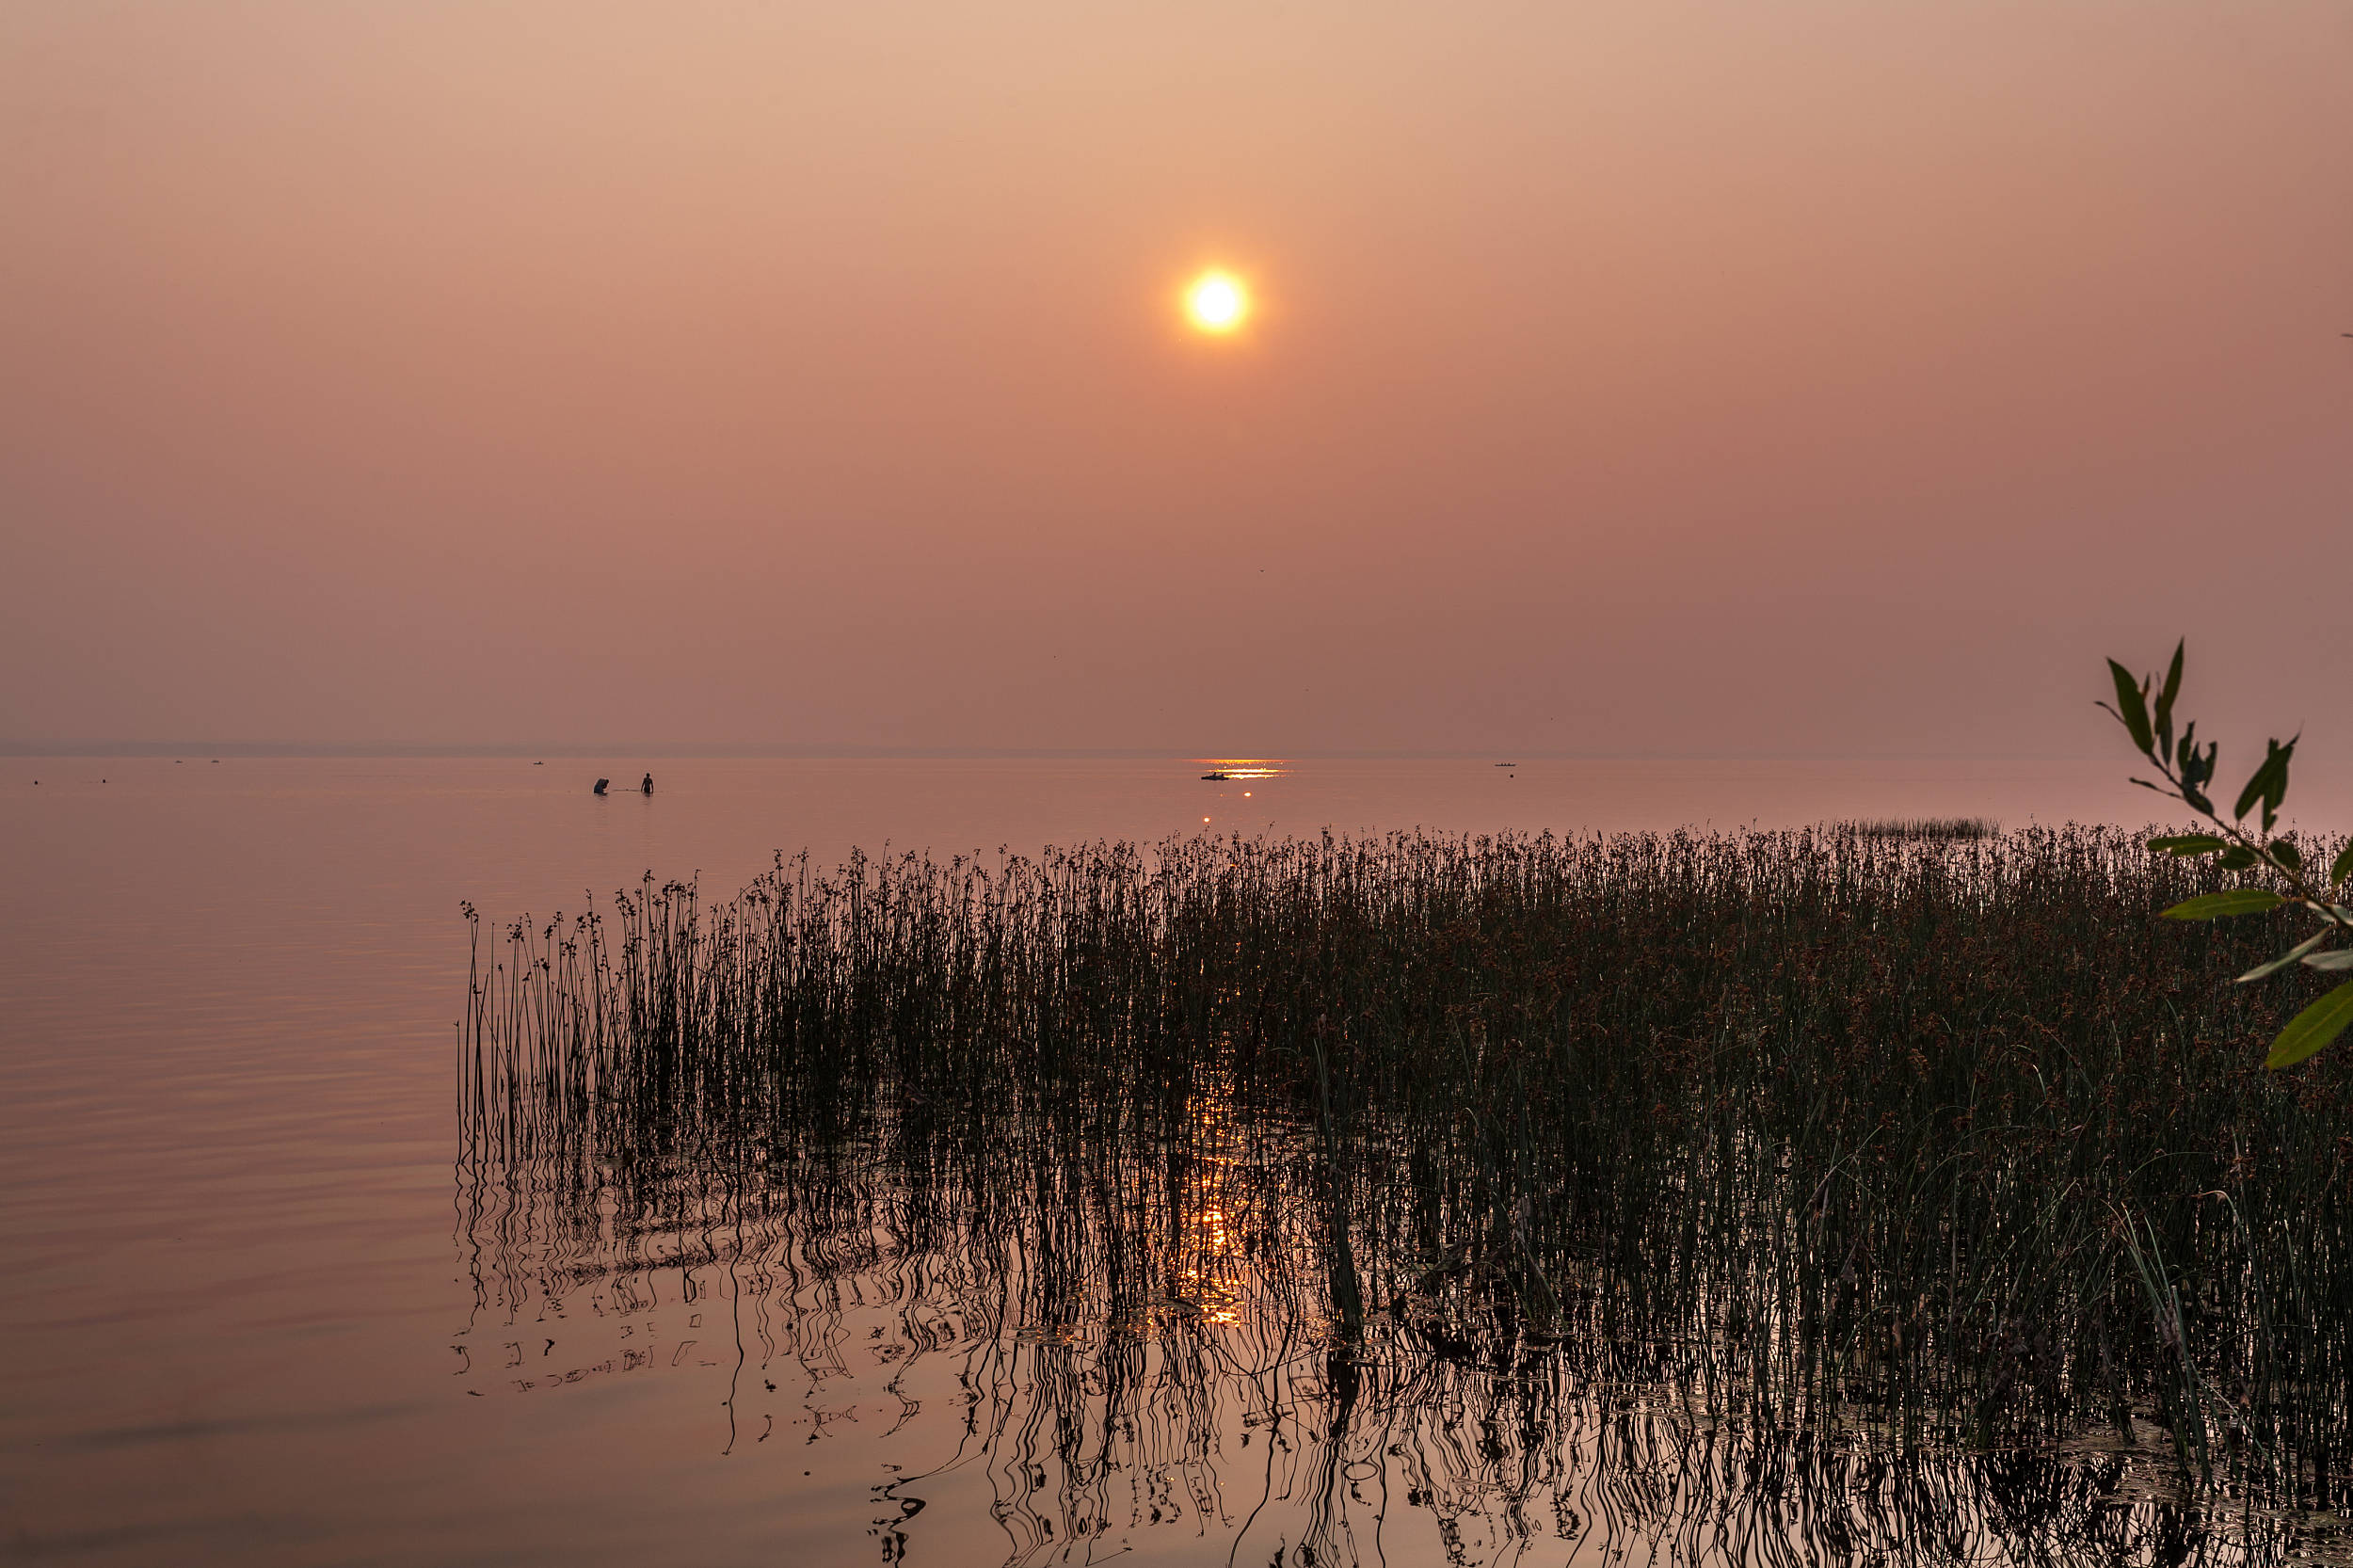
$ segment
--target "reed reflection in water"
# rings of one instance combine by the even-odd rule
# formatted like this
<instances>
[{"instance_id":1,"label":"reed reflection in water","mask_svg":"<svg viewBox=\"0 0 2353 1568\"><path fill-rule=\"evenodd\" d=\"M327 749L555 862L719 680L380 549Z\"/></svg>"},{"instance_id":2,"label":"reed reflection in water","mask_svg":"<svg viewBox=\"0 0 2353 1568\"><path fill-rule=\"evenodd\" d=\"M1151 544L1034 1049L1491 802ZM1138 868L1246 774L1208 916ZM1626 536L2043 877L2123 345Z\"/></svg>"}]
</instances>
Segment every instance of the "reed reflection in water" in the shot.
<instances>
[{"instance_id":1,"label":"reed reflection in water","mask_svg":"<svg viewBox=\"0 0 2353 1568\"><path fill-rule=\"evenodd\" d=\"M1883 920L1936 913L1965 962L1913 996L1946 1004L2001 920L2035 911L2002 853L2073 869L2081 909L2120 915L2151 890L2120 835L2051 836L2009 848L1852 836L1824 840L1180 846L978 868L855 864L835 879L793 868L715 911L679 887L623 899L613 949L599 920L525 930L481 977L461 1045L461 1231L479 1290L468 1366L486 1395L706 1367L728 1376L712 1442L798 1480L792 1448L859 1436L883 1445L868 1528L888 1558L958 1563L1086 1562L1124 1553L1176 1561L2258 1561L2340 1549L2334 1531L2255 1467L2186 1464L2189 1406L2165 1406L2168 1345L2106 1320L2130 1295L2122 1247L2035 1178L2041 1143L2005 1143L1935 1105L1889 1138L1982 1140L1920 1256L1950 1270L1957 1296L1925 1312L1876 1202L1920 1207L1929 1170L1865 1163L1860 1142L1812 1144L1725 1092L1723 1054L1674 1055L1689 1103L1640 1128L1563 1110L1673 1093L1675 1072L1582 1079L1556 1104L1531 1020L1508 1038L1498 1013L1532 993L1497 979L1559 963L1564 909L1593 960L1609 925L1721 936L1702 905L1740 896L1758 927L1738 940L1814 956L1802 992ZM2228 1234L2183 1242L2166 1211L2145 1244L2204 1298L2207 1369L2228 1375L2229 1309L2212 1275L2248 1269ZM2279 1349L2326 1366L2344 1337L2331 1240L2284 1242L2324 1320L2279 1331ZM2344 1396L2308 1384L2271 1395L2270 1430L2304 1444ZM2234 1112L2253 1130L2329 1121L2341 1084ZM542 1374L525 1335L553 1317L605 1353ZM1762 984L1733 1011L1721 989L1687 1011L1765 1039L1773 998ZM1485 920L1539 951L1467 963L1445 934ZM1420 1062L1385 1046L1379 1011L1419 1006ZM2026 1300L2060 1275L2098 1278L2107 1295ZM2268 1215L2279 1192L2237 1172L2242 1206ZM1583 1018L1611 1045L1626 1018L1593 1005ZM2076 1417L2116 1400L2123 1432ZM1991 1208L1979 1229L1955 1220L1964 1197Z\"/></svg>"},{"instance_id":2,"label":"reed reflection in water","mask_svg":"<svg viewBox=\"0 0 2353 1568\"><path fill-rule=\"evenodd\" d=\"M880 1427L902 1470L876 1485L872 1526L889 1561L1084 1563L1125 1550L1185 1560L1309 1563L1465 1561L1811 1562L1818 1560L2174 1561L2216 1548L2155 1456L2112 1453L1903 1458L1839 1434L1802 1436L1701 1415L1637 1357L1494 1327L1456 1338L1392 1312L1373 1312L1352 1338L1323 1299L1322 1199L1311 1138L1283 1127L1244 1133L1224 1105L1202 1112L1191 1135L1118 1149L1058 1144L1056 1128L1008 1129L1000 1156L952 1175L946 1160L914 1173L868 1145L696 1156L618 1171L600 1192L545 1168L472 1165L462 1201L478 1272L474 1343L514 1347L471 1368L490 1394L712 1364L733 1368L711 1442L751 1454L826 1440L843 1422ZM926 1511L944 1481L981 1479L990 1525ZM568 1341L604 1345L543 1371L527 1355L552 1312ZM801 1473L780 1451L778 1486Z\"/></svg>"}]
</instances>

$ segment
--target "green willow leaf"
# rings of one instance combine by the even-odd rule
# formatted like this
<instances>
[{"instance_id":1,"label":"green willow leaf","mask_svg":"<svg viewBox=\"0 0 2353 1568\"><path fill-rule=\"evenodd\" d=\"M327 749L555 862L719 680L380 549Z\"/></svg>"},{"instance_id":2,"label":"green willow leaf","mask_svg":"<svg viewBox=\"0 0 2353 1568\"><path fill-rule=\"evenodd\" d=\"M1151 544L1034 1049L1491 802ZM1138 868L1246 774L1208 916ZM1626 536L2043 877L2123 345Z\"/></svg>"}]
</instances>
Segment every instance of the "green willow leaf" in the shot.
<instances>
[{"instance_id":1,"label":"green willow leaf","mask_svg":"<svg viewBox=\"0 0 2353 1568\"><path fill-rule=\"evenodd\" d=\"M2247 984L2258 981L2301 961L2309 963L2307 955L2312 953L2334 934L2332 928L2324 927L2321 931L2281 955L2237 977L2236 984Z\"/></svg>"},{"instance_id":2,"label":"green willow leaf","mask_svg":"<svg viewBox=\"0 0 2353 1568\"><path fill-rule=\"evenodd\" d=\"M2353 876L2353 840L2349 840L2332 861L2329 878L2332 885L2344 884L2349 876Z\"/></svg>"},{"instance_id":3,"label":"green willow leaf","mask_svg":"<svg viewBox=\"0 0 2353 1568\"><path fill-rule=\"evenodd\" d=\"M2108 662L2112 673L2117 697L2115 712L2124 724L2137 747L2144 754L2153 751L2154 741L2144 691L2122 664L2110 658Z\"/></svg>"},{"instance_id":4,"label":"green willow leaf","mask_svg":"<svg viewBox=\"0 0 2353 1568\"><path fill-rule=\"evenodd\" d=\"M2226 851L2217 863L2223 869L2233 871L2247 870L2257 862L2257 856L2253 851L2243 846L2233 846Z\"/></svg>"},{"instance_id":5,"label":"green willow leaf","mask_svg":"<svg viewBox=\"0 0 2353 1568\"><path fill-rule=\"evenodd\" d=\"M2266 847L2271 856L2276 862L2291 871L2301 870L2302 862L2300 852L2291 840L2281 839L2271 842Z\"/></svg>"},{"instance_id":6,"label":"green willow leaf","mask_svg":"<svg viewBox=\"0 0 2353 1568\"><path fill-rule=\"evenodd\" d=\"M2185 787L2194 789L2212 778L2218 757L2218 743L2211 744L2201 751L2196 740L2196 725L2193 720L2186 728L2177 748L2177 770Z\"/></svg>"},{"instance_id":7,"label":"green willow leaf","mask_svg":"<svg viewBox=\"0 0 2353 1568\"><path fill-rule=\"evenodd\" d=\"M2236 800L2233 809L2234 818L2243 820L2263 795L2269 761L2267 758L2250 776Z\"/></svg>"},{"instance_id":8,"label":"green willow leaf","mask_svg":"<svg viewBox=\"0 0 2353 1568\"><path fill-rule=\"evenodd\" d=\"M2162 918L2183 920L2207 920L2239 915L2263 912L2278 907L2284 902L2277 893L2262 888L2238 888L2192 898L2163 911Z\"/></svg>"},{"instance_id":9,"label":"green willow leaf","mask_svg":"<svg viewBox=\"0 0 2353 1568\"><path fill-rule=\"evenodd\" d=\"M2154 729L2157 755L2163 757L2170 754L2174 744L2172 719L2174 705L2180 690L2186 638L2179 640L2165 680L2157 697L2154 712Z\"/></svg>"},{"instance_id":10,"label":"green willow leaf","mask_svg":"<svg viewBox=\"0 0 2353 1568\"><path fill-rule=\"evenodd\" d=\"M2353 948L2319 953L2305 957L2301 962L2306 966L2319 971L2326 972L2353 969Z\"/></svg>"},{"instance_id":11,"label":"green willow leaf","mask_svg":"<svg viewBox=\"0 0 2353 1568\"><path fill-rule=\"evenodd\" d=\"M2259 802L2265 806L2265 822L2267 828L2284 796L2289 763L2297 742L2292 739L2284 747L2275 740L2267 741L2267 756L2251 776L2236 800L2233 816L2243 820Z\"/></svg>"},{"instance_id":12,"label":"green willow leaf","mask_svg":"<svg viewBox=\"0 0 2353 1568\"><path fill-rule=\"evenodd\" d=\"M2153 838L2148 841L2148 849L2180 857L2196 857L2231 848L2228 840L2210 834L2189 834Z\"/></svg>"},{"instance_id":13,"label":"green willow leaf","mask_svg":"<svg viewBox=\"0 0 2353 1568\"><path fill-rule=\"evenodd\" d=\"M2353 1023L2353 980L2347 980L2321 997L2293 1018L2276 1039L2266 1059L2266 1066L2275 1070L2296 1064L2328 1045Z\"/></svg>"}]
</instances>

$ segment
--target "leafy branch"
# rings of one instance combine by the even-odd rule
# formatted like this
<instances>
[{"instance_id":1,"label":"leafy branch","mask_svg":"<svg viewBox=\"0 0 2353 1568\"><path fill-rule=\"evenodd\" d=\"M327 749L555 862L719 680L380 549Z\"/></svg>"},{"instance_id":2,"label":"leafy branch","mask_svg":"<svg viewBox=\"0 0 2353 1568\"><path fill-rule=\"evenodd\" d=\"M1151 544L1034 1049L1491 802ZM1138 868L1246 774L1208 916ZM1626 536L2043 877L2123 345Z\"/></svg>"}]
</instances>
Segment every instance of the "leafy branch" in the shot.
<instances>
[{"instance_id":1,"label":"leafy branch","mask_svg":"<svg viewBox=\"0 0 2353 1568\"><path fill-rule=\"evenodd\" d=\"M2221 869L2260 873L2271 886L2248 886L2189 899L2162 912L2165 919L2199 921L2298 906L2320 920L2321 930L2278 957L2238 977L2240 984L2256 982L2297 964L2324 973L2353 970L2353 947L2329 947L2331 938L2353 938L2353 909L2336 901L2353 871L2353 840L2337 853L2323 885L2290 836L2274 832L2288 784L2289 767L2298 738L2267 741L2265 758L2246 782L2227 821L2206 792L2216 774L2219 744L2199 744L2193 722L2176 739L2173 715L2183 675L2184 646L2178 643L2161 687L2148 675L2136 681L2124 665L2110 659L2116 701L2096 704L2116 717L2163 782L2137 777L2132 782L2185 804L2213 824L2214 831L2153 838L2148 847L2184 859L2216 856ZM2265 1064L2273 1070L2295 1064L2327 1046L2353 1024L2353 979L2347 979L2316 1000L2288 1023L2274 1041ZM2260 808L2259 827L2249 828L2247 819Z\"/></svg>"}]
</instances>

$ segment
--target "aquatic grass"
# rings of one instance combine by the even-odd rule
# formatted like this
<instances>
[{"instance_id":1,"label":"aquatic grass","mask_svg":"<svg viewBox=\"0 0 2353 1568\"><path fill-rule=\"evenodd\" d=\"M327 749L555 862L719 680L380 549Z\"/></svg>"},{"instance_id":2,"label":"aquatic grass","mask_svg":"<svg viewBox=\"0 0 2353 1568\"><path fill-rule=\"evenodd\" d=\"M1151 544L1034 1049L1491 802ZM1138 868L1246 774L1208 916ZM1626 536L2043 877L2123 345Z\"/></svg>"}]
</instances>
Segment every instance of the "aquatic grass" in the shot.
<instances>
[{"instance_id":1,"label":"aquatic grass","mask_svg":"<svg viewBox=\"0 0 2353 1568\"><path fill-rule=\"evenodd\" d=\"M1863 838L1940 840L1976 840L1993 838L2000 832L1999 824L1992 819L1974 817L1945 817L1937 818L1875 819L1853 824L1853 831Z\"/></svg>"},{"instance_id":2,"label":"aquatic grass","mask_svg":"<svg viewBox=\"0 0 2353 1568\"><path fill-rule=\"evenodd\" d=\"M2268 1076L2255 1048L2295 1000L2228 984L2268 949L2265 922L2184 928L2150 917L2218 877L2105 828L1892 836L1856 824L1785 833L1586 838L1194 840L940 863L906 855L823 872L795 859L725 902L650 880L600 915L513 926L483 954L460 1042L461 1124L485 1208L568 1214L547 1256L583 1260L720 1210L808 1202L807 1172L837 1160L832 1199L863 1215L862 1189L899 1192L898 1234L983 1249L1026 1280L1025 1322L1128 1322L1224 1289L1270 1340L1324 1346L1336 1388L1361 1359L1480 1369L1514 1385L1548 1365L1578 1382L1669 1398L1693 1432L1731 1425L1902 1455L1993 1452L2106 1432L2157 1441L2192 1482L2284 1505L2343 1507L2353 1374L2350 1073L2330 1062Z\"/></svg>"}]
</instances>

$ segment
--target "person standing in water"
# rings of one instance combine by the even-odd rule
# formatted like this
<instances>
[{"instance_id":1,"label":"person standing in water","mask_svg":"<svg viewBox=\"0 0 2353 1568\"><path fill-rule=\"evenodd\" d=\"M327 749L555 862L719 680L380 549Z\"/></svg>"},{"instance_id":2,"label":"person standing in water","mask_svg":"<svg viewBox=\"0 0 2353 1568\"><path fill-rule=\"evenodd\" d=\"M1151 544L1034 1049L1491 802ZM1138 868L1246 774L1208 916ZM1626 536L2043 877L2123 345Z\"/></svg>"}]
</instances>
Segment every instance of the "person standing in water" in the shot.
<instances>
[{"instance_id":1,"label":"person standing in water","mask_svg":"<svg viewBox=\"0 0 2353 1568\"><path fill-rule=\"evenodd\" d=\"M651 776L648 771L644 776L641 786L641 792L647 795L650 795L654 791L654 785Z\"/></svg>"}]
</instances>

